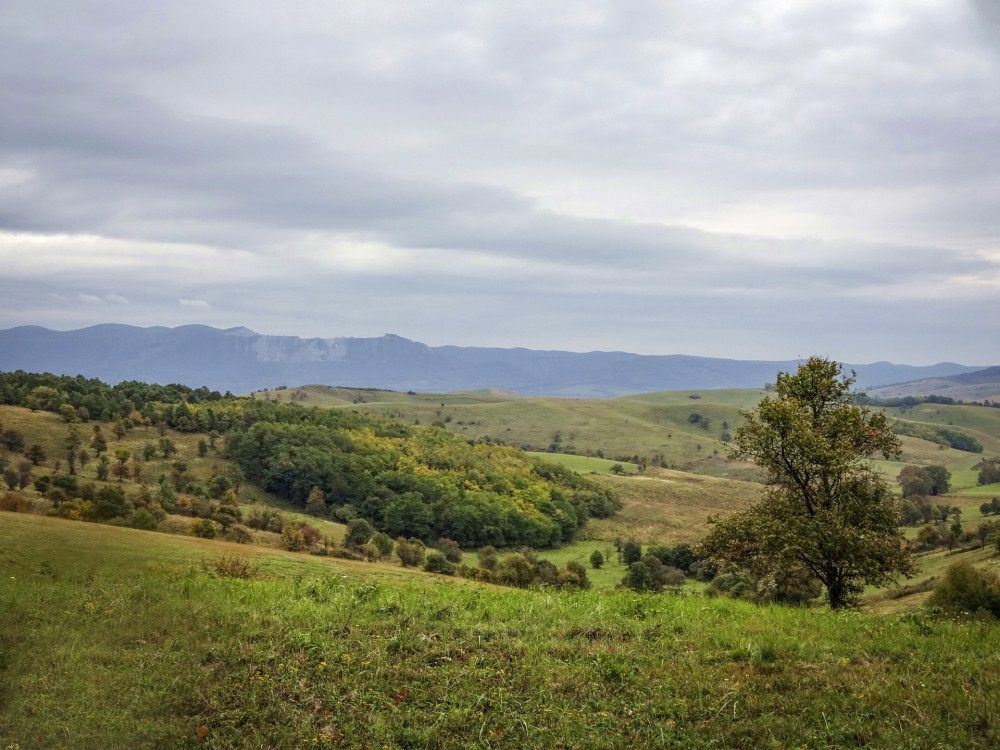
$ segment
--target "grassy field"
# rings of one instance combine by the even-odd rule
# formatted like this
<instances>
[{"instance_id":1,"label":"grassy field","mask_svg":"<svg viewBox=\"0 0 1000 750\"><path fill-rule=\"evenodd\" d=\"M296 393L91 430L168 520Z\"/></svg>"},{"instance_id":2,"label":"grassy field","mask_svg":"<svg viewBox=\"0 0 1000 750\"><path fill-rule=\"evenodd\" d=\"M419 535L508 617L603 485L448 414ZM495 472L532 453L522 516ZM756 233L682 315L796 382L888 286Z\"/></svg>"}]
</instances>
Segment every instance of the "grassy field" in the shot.
<instances>
[{"instance_id":1,"label":"grassy field","mask_svg":"<svg viewBox=\"0 0 1000 750\"><path fill-rule=\"evenodd\" d=\"M219 556L236 552L231 545L25 515L0 514L0 617L0 743L16 748L291 748L305 745L374 748L810 747L993 748L1000 742L1000 717L995 706L1000 629L989 625L769 607L691 596L505 590L384 567L256 551L257 574L249 580L227 577L218 571Z\"/></svg>"},{"instance_id":2,"label":"grassy field","mask_svg":"<svg viewBox=\"0 0 1000 750\"><path fill-rule=\"evenodd\" d=\"M558 464L581 474L612 474L612 466L619 465L625 473L633 474L637 473L639 469L638 465L628 462L618 462L613 460L594 457L556 453L534 452L529 452L529 454L546 461Z\"/></svg>"}]
</instances>

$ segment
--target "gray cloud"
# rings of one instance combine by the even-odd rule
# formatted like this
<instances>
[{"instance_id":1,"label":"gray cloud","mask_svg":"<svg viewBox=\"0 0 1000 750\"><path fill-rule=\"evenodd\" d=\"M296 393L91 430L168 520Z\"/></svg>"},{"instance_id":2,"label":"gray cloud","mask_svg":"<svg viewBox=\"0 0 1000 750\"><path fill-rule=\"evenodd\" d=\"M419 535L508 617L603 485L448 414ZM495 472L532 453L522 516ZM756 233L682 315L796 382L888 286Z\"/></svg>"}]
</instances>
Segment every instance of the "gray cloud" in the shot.
<instances>
[{"instance_id":1,"label":"gray cloud","mask_svg":"<svg viewBox=\"0 0 1000 750\"><path fill-rule=\"evenodd\" d=\"M562 348L614 348L788 358L828 345L833 356L911 359L1000 357L1000 349L962 348L946 330L995 310L1000 289L1000 228L995 208L1000 166L1000 68L995 5L816 0L791 4L726 0L667 6L647 0L561 3L425 2L321 5L217 2L142 4L14 0L0 17L0 256L14 277L0 306L0 323L40 322L61 327L116 318L142 324L209 323L314 335L374 335L390 330L434 343L500 343ZM935 352L926 355L928 331L939 331Z\"/></svg>"}]
</instances>

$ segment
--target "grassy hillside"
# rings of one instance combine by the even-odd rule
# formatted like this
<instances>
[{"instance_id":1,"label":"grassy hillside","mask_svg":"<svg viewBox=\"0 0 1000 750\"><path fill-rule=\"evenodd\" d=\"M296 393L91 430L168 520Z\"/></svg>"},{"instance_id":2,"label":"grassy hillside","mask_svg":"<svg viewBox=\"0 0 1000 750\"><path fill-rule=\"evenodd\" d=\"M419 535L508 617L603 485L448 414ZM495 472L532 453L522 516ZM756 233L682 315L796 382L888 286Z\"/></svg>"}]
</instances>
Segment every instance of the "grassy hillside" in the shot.
<instances>
[{"instance_id":1,"label":"grassy hillside","mask_svg":"<svg viewBox=\"0 0 1000 750\"><path fill-rule=\"evenodd\" d=\"M1000 740L1000 720L994 706L1000 681L995 666L1000 630L992 626L766 607L692 597L503 590L390 569L271 553L253 558L260 571L250 580L226 577L216 564L232 545L0 512L0 616L0 743L21 748L220 748L321 746L409 748L473 746L496 748L907 747L994 748Z\"/></svg>"},{"instance_id":2,"label":"grassy hillside","mask_svg":"<svg viewBox=\"0 0 1000 750\"><path fill-rule=\"evenodd\" d=\"M385 391L359 391L308 386L298 391L306 394L305 405L341 406L396 418L408 423L434 424L471 438L487 436L538 451L628 460L645 457L651 464L703 475L752 480L757 474L752 466L724 461L723 430L732 434L741 421L739 410L752 408L765 392L742 389L659 392L602 400L527 398L501 392L410 395ZM1000 409L927 404L916 407L887 409L892 418L912 423L950 426L977 439L984 447L983 455L960 451L916 438L902 437L903 455L899 461L876 463L891 481L906 464L944 464L952 472L955 491L976 487L976 472L971 468L983 456L1000 455Z\"/></svg>"},{"instance_id":3,"label":"grassy hillside","mask_svg":"<svg viewBox=\"0 0 1000 750\"><path fill-rule=\"evenodd\" d=\"M716 390L664 392L602 400L531 398L498 391L469 392L445 394L409 394L386 391L342 389L314 386L293 389L302 404L324 407L345 407L394 418L410 424L437 424L471 439L486 436L533 450L592 455L618 460L641 456L672 468L712 475L747 477L752 469L719 461L725 422L730 432L739 421L738 409L751 407L764 392L753 390ZM689 418L696 413L705 418L694 423Z\"/></svg>"}]
</instances>

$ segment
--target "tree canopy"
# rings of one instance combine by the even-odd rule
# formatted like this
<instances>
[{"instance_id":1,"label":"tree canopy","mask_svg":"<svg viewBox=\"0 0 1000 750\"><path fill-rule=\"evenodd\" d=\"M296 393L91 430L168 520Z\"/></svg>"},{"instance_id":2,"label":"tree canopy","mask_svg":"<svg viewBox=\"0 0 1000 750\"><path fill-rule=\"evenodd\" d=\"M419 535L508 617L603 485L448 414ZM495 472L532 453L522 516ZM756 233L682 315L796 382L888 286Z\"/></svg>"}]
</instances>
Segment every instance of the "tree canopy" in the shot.
<instances>
[{"instance_id":1,"label":"tree canopy","mask_svg":"<svg viewBox=\"0 0 1000 750\"><path fill-rule=\"evenodd\" d=\"M764 472L767 489L760 503L724 519L713 519L713 526L697 553L714 561L723 570L741 570L764 582L805 572L823 583L829 605L835 609L855 604L865 585L884 585L915 570L907 543L898 530L899 504L867 459L877 456L888 458L899 455L900 445L883 413L856 403L850 390L855 378L841 376L840 364L815 356L799 367L796 374L778 373L774 396L765 397L753 410L742 412L746 422L737 429L729 453L730 459L754 461Z\"/></svg>"}]
</instances>

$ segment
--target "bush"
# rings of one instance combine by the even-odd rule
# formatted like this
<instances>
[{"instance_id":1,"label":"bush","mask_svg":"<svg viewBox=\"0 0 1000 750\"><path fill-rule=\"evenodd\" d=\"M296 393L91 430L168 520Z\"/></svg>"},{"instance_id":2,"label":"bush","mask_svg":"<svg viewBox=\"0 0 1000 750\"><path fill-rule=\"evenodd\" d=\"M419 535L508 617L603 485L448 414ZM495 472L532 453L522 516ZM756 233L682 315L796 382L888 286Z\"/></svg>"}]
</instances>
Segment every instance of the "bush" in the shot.
<instances>
[{"instance_id":1,"label":"bush","mask_svg":"<svg viewBox=\"0 0 1000 750\"><path fill-rule=\"evenodd\" d=\"M131 509L124 492L119 486L105 486L97 491L92 512L98 520L106 520L119 517L126 517Z\"/></svg>"},{"instance_id":2,"label":"bush","mask_svg":"<svg viewBox=\"0 0 1000 750\"><path fill-rule=\"evenodd\" d=\"M534 570L528 559L520 553L512 553L501 560L497 565L495 572L495 578L497 582L503 585L526 588L534 581Z\"/></svg>"},{"instance_id":3,"label":"bush","mask_svg":"<svg viewBox=\"0 0 1000 750\"><path fill-rule=\"evenodd\" d=\"M79 484L76 476L67 474L60 474L51 477L51 486L62 490L68 497L74 497L79 495Z\"/></svg>"},{"instance_id":4,"label":"bush","mask_svg":"<svg viewBox=\"0 0 1000 750\"><path fill-rule=\"evenodd\" d=\"M281 532L281 546L286 550L295 552L303 550L306 546L306 542L302 531L287 524Z\"/></svg>"},{"instance_id":5,"label":"bush","mask_svg":"<svg viewBox=\"0 0 1000 750\"><path fill-rule=\"evenodd\" d=\"M694 554L690 546L682 543L674 547L663 545L649 548L648 552L656 557L666 566L671 566L679 569L685 573L690 572L692 566L698 559Z\"/></svg>"},{"instance_id":6,"label":"bush","mask_svg":"<svg viewBox=\"0 0 1000 750\"><path fill-rule=\"evenodd\" d=\"M217 559L210 561L202 560L202 569L224 577L232 577L247 580L256 577L258 573L258 568L249 557L224 554Z\"/></svg>"},{"instance_id":7,"label":"bush","mask_svg":"<svg viewBox=\"0 0 1000 750\"><path fill-rule=\"evenodd\" d=\"M319 531L310 525L304 523L298 528L303 537L304 544L306 548L311 548L317 543L320 537Z\"/></svg>"},{"instance_id":8,"label":"bush","mask_svg":"<svg viewBox=\"0 0 1000 750\"><path fill-rule=\"evenodd\" d=\"M623 587L638 591L646 591L659 592L666 586L682 586L685 580L683 572L672 566L665 566L655 555L648 553L637 562L631 563L621 583Z\"/></svg>"},{"instance_id":9,"label":"bush","mask_svg":"<svg viewBox=\"0 0 1000 750\"><path fill-rule=\"evenodd\" d=\"M34 479L33 484L34 488L39 494L44 495L46 494L51 484L52 477L48 475L43 475Z\"/></svg>"},{"instance_id":10,"label":"bush","mask_svg":"<svg viewBox=\"0 0 1000 750\"><path fill-rule=\"evenodd\" d=\"M594 550L590 557L590 562L593 569L599 569L602 567L605 558L600 550Z\"/></svg>"},{"instance_id":11,"label":"bush","mask_svg":"<svg viewBox=\"0 0 1000 750\"><path fill-rule=\"evenodd\" d=\"M227 540L242 544L252 543L254 538L250 529L242 524L235 524L229 528L227 535Z\"/></svg>"},{"instance_id":12,"label":"bush","mask_svg":"<svg viewBox=\"0 0 1000 750\"><path fill-rule=\"evenodd\" d=\"M372 537L375 533L375 530L367 520L363 519L357 518L352 520L348 523L344 541L344 546L359 548L366 544Z\"/></svg>"},{"instance_id":13,"label":"bush","mask_svg":"<svg viewBox=\"0 0 1000 750\"><path fill-rule=\"evenodd\" d=\"M444 555L449 562L454 563L460 563L462 560L462 553L460 545L457 541L447 538L440 538L436 546Z\"/></svg>"},{"instance_id":14,"label":"bush","mask_svg":"<svg viewBox=\"0 0 1000 750\"><path fill-rule=\"evenodd\" d=\"M717 576L713 579L712 583L706 590L706 594L710 596L715 596L723 594L735 599L746 600L753 598L754 592L753 586L745 579L735 574L726 573Z\"/></svg>"},{"instance_id":15,"label":"bush","mask_svg":"<svg viewBox=\"0 0 1000 750\"><path fill-rule=\"evenodd\" d=\"M20 512L24 513L31 512L32 506L29 500L24 496L12 491L8 491L0 495L0 511L16 512Z\"/></svg>"},{"instance_id":16,"label":"bush","mask_svg":"<svg viewBox=\"0 0 1000 750\"><path fill-rule=\"evenodd\" d=\"M560 586L582 589L583 590L588 589L592 586L585 569L581 564L575 561L568 562L563 570L559 572L559 582Z\"/></svg>"},{"instance_id":17,"label":"bush","mask_svg":"<svg viewBox=\"0 0 1000 750\"><path fill-rule=\"evenodd\" d=\"M391 555L393 551L394 544L391 538L383 532L376 532L369 541L377 550L381 557L385 557Z\"/></svg>"},{"instance_id":18,"label":"bush","mask_svg":"<svg viewBox=\"0 0 1000 750\"><path fill-rule=\"evenodd\" d=\"M479 550L477 555L480 568L492 571L496 570L499 560L497 550L492 546L485 546Z\"/></svg>"},{"instance_id":19,"label":"bush","mask_svg":"<svg viewBox=\"0 0 1000 750\"><path fill-rule=\"evenodd\" d=\"M128 517L128 525L136 529L151 531L157 529L157 520L151 512L145 508L138 508Z\"/></svg>"},{"instance_id":20,"label":"bush","mask_svg":"<svg viewBox=\"0 0 1000 750\"><path fill-rule=\"evenodd\" d=\"M426 549L422 541L414 538L407 540L401 537L396 540L395 547L396 553L404 567L420 567L423 563Z\"/></svg>"},{"instance_id":21,"label":"bush","mask_svg":"<svg viewBox=\"0 0 1000 750\"><path fill-rule=\"evenodd\" d=\"M208 539L212 539L216 537L217 533L214 523L209 518L201 518L193 521L191 526L193 534L198 537Z\"/></svg>"},{"instance_id":22,"label":"bush","mask_svg":"<svg viewBox=\"0 0 1000 750\"><path fill-rule=\"evenodd\" d=\"M994 573L978 569L963 561L949 567L927 601L927 605L940 607L944 611L955 615L970 614L1000 618L1000 581Z\"/></svg>"},{"instance_id":23,"label":"bush","mask_svg":"<svg viewBox=\"0 0 1000 750\"><path fill-rule=\"evenodd\" d=\"M432 550L427 553L423 567L424 571L448 575L453 575L455 571L455 567L446 557L442 552L436 550Z\"/></svg>"},{"instance_id":24,"label":"bush","mask_svg":"<svg viewBox=\"0 0 1000 750\"><path fill-rule=\"evenodd\" d=\"M639 562L642 557L641 545L636 540L630 540L625 542L622 548L622 557L624 565L630 565L634 563Z\"/></svg>"},{"instance_id":25,"label":"bush","mask_svg":"<svg viewBox=\"0 0 1000 750\"><path fill-rule=\"evenodd\" d=\"M534 566L534 572L536 581L541 584L554 586L558 586L560 582L559 577L559 570L553 563L547 560L539 560Z\"/></svg>"}]
</instances>

